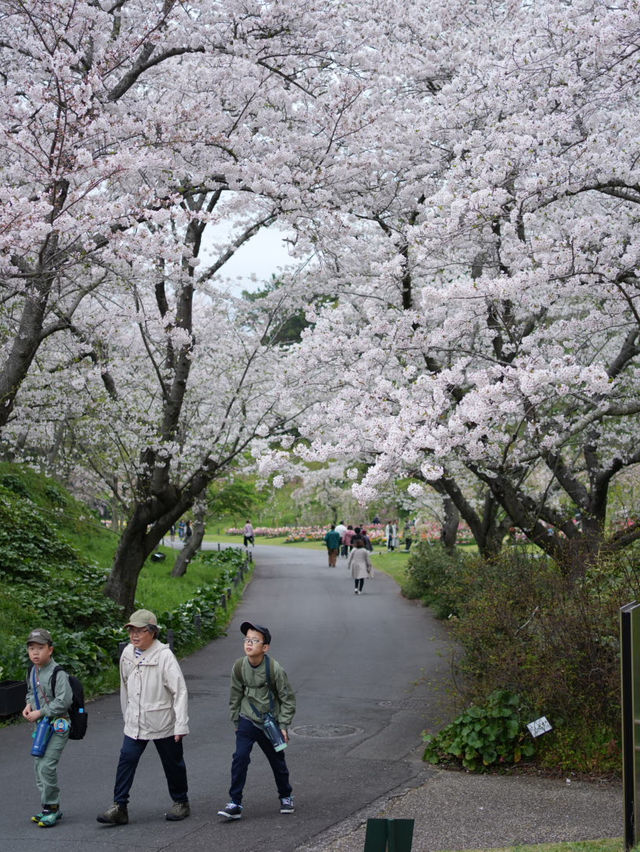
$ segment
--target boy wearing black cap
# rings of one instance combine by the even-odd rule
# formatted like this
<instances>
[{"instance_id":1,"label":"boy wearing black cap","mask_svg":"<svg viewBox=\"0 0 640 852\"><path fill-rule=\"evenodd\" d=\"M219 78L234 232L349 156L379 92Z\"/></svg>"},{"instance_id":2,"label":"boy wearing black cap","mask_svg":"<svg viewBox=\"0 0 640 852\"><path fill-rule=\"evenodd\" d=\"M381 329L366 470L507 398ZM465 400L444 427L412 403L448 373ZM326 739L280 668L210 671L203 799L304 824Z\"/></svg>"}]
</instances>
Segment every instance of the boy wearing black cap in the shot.
<instances>
[{"instance_id":1,"label":"boy wearing black cap","mask_svg":"<svg viewBox=\"0 0 640 852\"><path fill-rule=\"evenodd\" d=\"M48 741L41 756L34 756L36 783L40 793L42 806L41 811L30 818L41 827L53 827L63 817L59 805L60 789L58 785L57 768L60 757L69 737L69 719L68 712L72 702L72 691L67 673L60 669L55 679L55 694L51 684L56 663L52 656L54 648L51 633L42 627L32 630L27 639L28 652L32 665L27 681L26 705L22 712L23 717L29 721L47 726Z\"/></svg>"},{"instance_id":2,"label":"boy wearing black cap","mask_svg":"<svg viewBox=\"0 0 640 852\"><path fill-rule=\"evenodd\" d=\"M233 755L231 771L230 802L218 814L229 820L240 819L242 815L242 797L253 744L257 743L267 758L273 772L280 801L280 813L287 814L294 812L292 790L283 750L276 750L264 732L263 723L265 714L271 712L276 716L285 744L289 741L287 730L295 714L295 696L282 666L275 660L267 656L271 640L269 628L243 621L240 630L245 635L244 646L245 656L235 661L232 671L230 699L230 716L236 730L236 749Z\"/></svg>"}]
</instances>

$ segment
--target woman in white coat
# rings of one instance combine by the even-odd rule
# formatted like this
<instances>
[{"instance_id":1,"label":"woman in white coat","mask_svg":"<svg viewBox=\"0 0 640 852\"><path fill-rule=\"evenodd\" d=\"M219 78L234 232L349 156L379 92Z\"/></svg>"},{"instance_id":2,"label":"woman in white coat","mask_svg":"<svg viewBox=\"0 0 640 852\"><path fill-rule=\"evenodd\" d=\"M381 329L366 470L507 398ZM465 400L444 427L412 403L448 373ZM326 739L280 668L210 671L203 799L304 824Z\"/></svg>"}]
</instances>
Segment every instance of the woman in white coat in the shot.
<instances>
[{"instance_id":1,"label":"woman in white coat","mask_svg":"<svg viewBox=\"0 0 640 852\"><path fill-rule=\"evenodd\" d=\"M349 556L347 567L350 571L355 584L354 594L359 594L363 591L363 587L365 578L373 576L373 567L369 553L365 548L363 538L355 538L353 542L354 547Z\"/></svg>"}]
</instances>

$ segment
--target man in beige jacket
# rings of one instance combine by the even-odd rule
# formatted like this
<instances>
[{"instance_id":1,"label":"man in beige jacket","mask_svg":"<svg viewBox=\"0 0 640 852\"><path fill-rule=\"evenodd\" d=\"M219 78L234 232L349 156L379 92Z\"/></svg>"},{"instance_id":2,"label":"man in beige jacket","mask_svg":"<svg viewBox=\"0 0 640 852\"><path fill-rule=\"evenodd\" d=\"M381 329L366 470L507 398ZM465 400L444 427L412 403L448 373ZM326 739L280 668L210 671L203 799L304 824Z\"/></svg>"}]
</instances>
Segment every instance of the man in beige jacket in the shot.
<instances>
[{"instance_id":1,"label":"man in beige jacket","mask_svg":"<svg viewBox=\"0 0 640 852\"><path fill-rule=\"evenodd\" d=\"M188 732L187 688L178 662L168 645L159 642L157 636L159 631L156 616L146 609L134 612L126 626L131 642L124 650L120 659L121 703L124 720L124 738L116 774L113 805L97 817L98 822L113 825L122 825L128 822L128 799L138 763L149 741L153 741L161 760L173 806L165 815L167 820L182 820L190 815L186 769L183 754L182 739Z\"/></svg>"}]
</instances>

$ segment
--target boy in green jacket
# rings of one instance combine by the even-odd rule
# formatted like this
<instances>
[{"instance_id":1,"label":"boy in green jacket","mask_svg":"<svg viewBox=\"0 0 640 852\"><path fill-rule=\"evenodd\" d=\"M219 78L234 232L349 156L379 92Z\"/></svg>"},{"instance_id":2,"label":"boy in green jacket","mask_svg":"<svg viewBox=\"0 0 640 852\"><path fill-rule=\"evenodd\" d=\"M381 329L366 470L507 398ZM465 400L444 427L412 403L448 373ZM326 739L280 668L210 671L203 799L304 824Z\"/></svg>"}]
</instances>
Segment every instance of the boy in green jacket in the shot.
<instances>
[{"instance_id":1,"label":"boy in green jacket","mask_svg":"<svg viewBox=\"0 0 640 852\"><path fill-rule=\"evenodd\" d=\"M269 657L269 681L267 677L266 659L271 640L270 631L265 627L247 622L243 622L240 629L245 637L244 644L245 657L235 661L232 671L230 701L230 716L236 730L236 749L233 755L231 771L230 802L218 814L229 820L240 819L242 815L242 798L252 747L256 741L268 760L274 775L280 801L280 813L287 814L294 812L292 789L283 750L276 751L263 729L263 716L272 707L285 743L289 742L288 729L295 712L295 696L282 666L275 660Z\"/></svg>"},{"instance_id":2,"label":"boy in green jacket","mask_svg":"<svg viewBox=\"0 0 640 852\"><path fill-rule=\"evenodd\" d=\"M33 665L27 679L26 705L22 712L23 717L29 721L38 723L44 719L52 728L46 750L41 757L34 757L36 783L41 796L41 811L30 818L41 827L53 827L62 817L60 806L60 789L58 785L57 768L60 757L69 737L69 710L73 697L68 674L60 668L55 679L55 695L51 685L52 677L56 664L53 655L54 646L50 632L42 628L33 629L27 639L28 654Z\"/></svg>"}]
</instances>

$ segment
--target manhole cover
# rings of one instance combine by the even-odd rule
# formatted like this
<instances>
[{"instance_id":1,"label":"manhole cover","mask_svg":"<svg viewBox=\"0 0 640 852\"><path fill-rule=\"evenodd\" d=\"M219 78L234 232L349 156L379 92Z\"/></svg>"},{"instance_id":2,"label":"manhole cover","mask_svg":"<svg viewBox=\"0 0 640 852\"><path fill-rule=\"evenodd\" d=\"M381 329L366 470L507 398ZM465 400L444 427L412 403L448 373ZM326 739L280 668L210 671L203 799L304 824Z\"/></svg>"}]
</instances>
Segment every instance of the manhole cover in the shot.
<instances>
[{"instance_id":1,"label":"manhole cover","mask_svg":"<svg viewBox=\"0 0 640 852\"><path fill-rule=\"evenodd\" d=\"M324 724L322 725L311 725L297 726L292 729L294 734L301 736L320 738L335 738L349 736L360 732L360 729L352 726L340 724Z\"/></svg>"}]
</instances>

